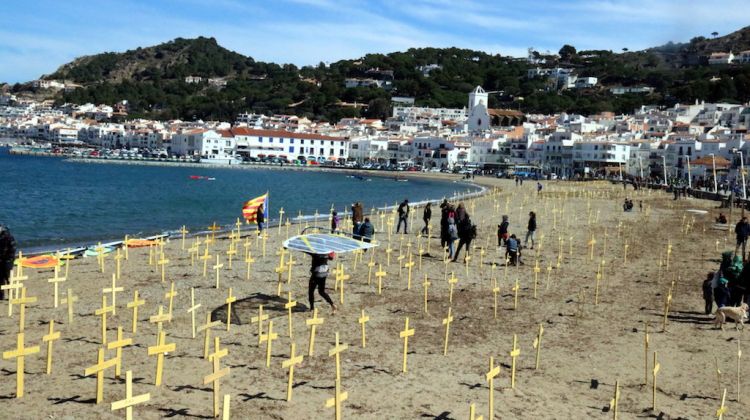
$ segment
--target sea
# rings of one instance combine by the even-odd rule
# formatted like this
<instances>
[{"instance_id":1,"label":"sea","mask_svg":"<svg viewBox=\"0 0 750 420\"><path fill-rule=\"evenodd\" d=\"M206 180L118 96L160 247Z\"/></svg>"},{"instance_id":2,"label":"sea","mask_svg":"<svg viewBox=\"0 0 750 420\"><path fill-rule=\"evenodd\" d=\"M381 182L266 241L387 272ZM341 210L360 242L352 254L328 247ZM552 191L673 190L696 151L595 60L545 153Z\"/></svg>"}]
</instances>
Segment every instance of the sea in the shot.
<instances>
[{"instance_id":1,"label":"sea","mask_svg":"<svg viewBox=\"0 0 750 420\"><path fill-rule=\"evenodd\" d=\"M34 252L120 240L127 234L131 237L142 237L176 231L184 225L192 232L205 231L212 223L230 228L241 216L243 202L268 192L270 223L277 222L280 208L284 208L285 216L297 217L301 214L313 224L326 227L331 205L342 215L348 212L353 202L360 201L366 210L392 206L406 198L415 203L478 192L480 188L457 180L451 181L409 178L407 182L395 182L396 173L372 172L360 179L343 172L299 170L245 169L107 164L72 162L64 158L11 155L7 147L0 147L0 223L8 226L23 251ZM311 220L317 211L320 215L317 222Z\"/></svg>"}]
</instances>

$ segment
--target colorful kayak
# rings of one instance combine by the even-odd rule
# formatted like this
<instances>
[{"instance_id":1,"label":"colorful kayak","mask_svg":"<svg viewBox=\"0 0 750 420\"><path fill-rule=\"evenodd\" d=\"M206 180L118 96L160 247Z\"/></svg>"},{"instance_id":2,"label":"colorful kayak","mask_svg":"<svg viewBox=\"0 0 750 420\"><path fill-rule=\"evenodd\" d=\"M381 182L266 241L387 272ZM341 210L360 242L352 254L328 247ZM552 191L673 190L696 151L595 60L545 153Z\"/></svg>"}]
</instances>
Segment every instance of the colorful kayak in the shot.
<instances>
[{"instance_id":1,"label":"colorful kayak","mask_svg":"<svg viewBox=\"0 0 750 420\"><path fill-rule=\"evenodd\" d=\"M20 261L22 266L28 268L53 268L60 263L59 259L52 255L41 255L28 258L24 258Z\"/></svg>"},{"instance_id":2,"label":"colorful kayak","mask_svg":"<svg viewBox=\"0 0 750 420\"><path fill-rule=\"evenodd\" d=\"M127 242L127 247L132 248L145 247L158 245L158 241L145 239L129 239Z\"/></svg>"},{"instance_id":3,"label":"colorful kayak","mask_svg":"<svg viewBox=\"0 0 750 420\"><path fill-rule=\"evenodd\" d=\"M114 252L115 248L113 247L105 246L107 247L93 247L87 248L83 255L85 256L83 257L94 257Z\"/></svg>"}]
</instances>

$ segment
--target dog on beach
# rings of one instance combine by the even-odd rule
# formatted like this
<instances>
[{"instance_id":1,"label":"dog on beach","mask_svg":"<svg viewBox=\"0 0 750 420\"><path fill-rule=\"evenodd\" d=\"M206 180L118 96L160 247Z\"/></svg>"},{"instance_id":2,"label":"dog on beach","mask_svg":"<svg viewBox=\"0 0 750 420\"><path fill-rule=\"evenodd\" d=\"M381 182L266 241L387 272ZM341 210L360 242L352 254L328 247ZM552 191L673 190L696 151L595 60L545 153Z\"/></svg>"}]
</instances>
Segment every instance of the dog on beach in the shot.
<instances>
[{"instance_id":1,"label":"dog on beach","mask_svg":"<svg viewBox=\"0 0 750 420\"><path fill-rule=\"evenodd\" d=\"M719 325L723 331L724 329L724 324L729 320L734 320L736 328L740 329L740 325L744 329L744 323L748 316L748 304L744 303L737 307L723 307L716 310L714 321L714 325Z\"/></svg>"}]
</instances>

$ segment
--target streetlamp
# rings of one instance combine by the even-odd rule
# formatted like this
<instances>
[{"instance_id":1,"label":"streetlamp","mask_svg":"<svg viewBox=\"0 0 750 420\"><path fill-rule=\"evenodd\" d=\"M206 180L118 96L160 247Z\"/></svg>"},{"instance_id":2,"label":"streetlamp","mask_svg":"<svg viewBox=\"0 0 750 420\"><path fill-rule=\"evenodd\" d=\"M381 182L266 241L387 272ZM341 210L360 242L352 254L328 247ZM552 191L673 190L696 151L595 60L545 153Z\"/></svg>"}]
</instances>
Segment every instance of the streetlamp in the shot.
<instances>
[{"instance_id":1,"label":"streetlamp","mask_svg":"<svg viewBox=\"0 0 750 420\"><path fill-rule=\"evenodd\" d=\"M742 183L743 199L747 199L746 190L745 178L744 169L744 161L743 152L740 150L736 150L735 148L734 153L735 153L739 154L740 158L741 168L741 177Z\"/></svg>"},{"instance_id":2,"label":"streetlamp","mask_svg":"<svg viewBox=\"0 0 750 420\"><path fill-rule=\"evenodd\" d=\"M666 159L666 158L663 154L662 158L663 162L663 167L664 185L666 186L668 185L667 178Z\"/></svg>"},{"instance_id":3,"label":"streetlamp","mask_svg":"<svg viewBox=\"0 0 750 420\"><path fill-rule=\"evenodd\" d=\"M688 155L684 155L685 159L686 157L687 164L687 168L688 188L691 189L692 189L691 177L690 160L690 156Z\"/></svg>"},{"instance_id":4,"label":"streetlamp","mask_svg":"<svg viewBox=\"0 0 750 420\"><path fill-rule=\"evenodd\" d=\"M710 156L712 157L712 167L714 186L714 194L718 193L718 185L716 173L715 158L715 154L711 152Z\"/></svg>"}]
</instances>

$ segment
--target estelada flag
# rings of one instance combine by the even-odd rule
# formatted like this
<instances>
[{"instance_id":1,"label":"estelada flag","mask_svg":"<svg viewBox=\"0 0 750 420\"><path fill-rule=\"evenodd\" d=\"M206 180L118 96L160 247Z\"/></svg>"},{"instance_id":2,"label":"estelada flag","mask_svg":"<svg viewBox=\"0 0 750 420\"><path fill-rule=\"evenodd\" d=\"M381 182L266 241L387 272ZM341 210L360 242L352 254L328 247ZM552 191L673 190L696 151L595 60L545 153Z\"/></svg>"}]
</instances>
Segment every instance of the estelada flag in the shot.
<instances>
[{"instance_id":1,"label":"estelada flag","mask_svg":"<svg viewBox=\"0 0 750 420\"><path fill-rule=\"evenodd\" d=\"M243 206L242 212L244 217L248 223L256 222L257 214L257 210L261 204L266 204L268 197L268 193L252 199L246 202ZM268 218L268 208L267 204L264 208L264 214L266 221Z\"/></svg>"}]
</instances>

